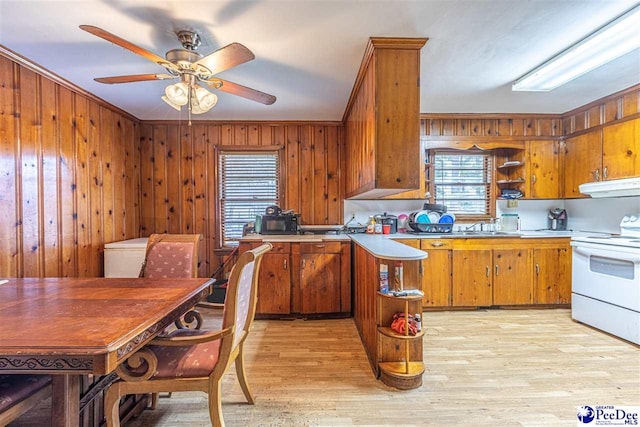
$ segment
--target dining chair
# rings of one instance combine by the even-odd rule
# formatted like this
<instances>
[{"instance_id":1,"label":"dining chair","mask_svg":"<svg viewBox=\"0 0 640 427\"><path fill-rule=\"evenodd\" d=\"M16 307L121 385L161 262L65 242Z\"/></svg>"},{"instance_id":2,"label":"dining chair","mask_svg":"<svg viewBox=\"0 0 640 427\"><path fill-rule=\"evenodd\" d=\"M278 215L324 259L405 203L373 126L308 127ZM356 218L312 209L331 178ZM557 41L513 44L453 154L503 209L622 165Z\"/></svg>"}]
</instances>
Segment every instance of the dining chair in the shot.
<instances>
[{"instance_id":1,"label":"dining chair","mask_svg":"<svg viewBox=\"0 0 640 427\"><path fill-rule=\"evenodd\" d=\"M143 262L139 276L153 278L174 278L197 277L198 271L198 255L199 243L202 239L202 234L151 234L148 240L145 253L145 258Z\"/></svg>"},{"instance_id":2,"label":"dining chair","mask_svg":"<svg viewBox=\"0 0 640 427\"><path fill-rule=\"evenodd\" d=\"M51 375L11 374L4 374L0 376L0 426L4 426L16 419L43 400L51 395Z\"/></svg>"},{"instance_id":3,"label":"dining chair","mask_svg":"<svg viewBox=\"0 0 640 427\"><path fill-rule=\"evenodd\" d=\"M157 337L148 345L131 356L117 367L116 371L120 379L110 385L105 394L105 413L108 427L118 427L120 423L118 409L118 403L123 395L133 394L186 391L201 391L208 394L210 420L214 427L224 426L221 402L221 381L231 364L235 362L237 377L244 395L249 404L254 404L254 398L247 384L244 361L244 344L254 318L257 298L257 282L262 256L272 249L272 244L266 243L257 248L243 253L238 259L231 272L228 284L221 329L216 331L185 329L178 329L165 336Z\"/></svg>"}]
</instances>

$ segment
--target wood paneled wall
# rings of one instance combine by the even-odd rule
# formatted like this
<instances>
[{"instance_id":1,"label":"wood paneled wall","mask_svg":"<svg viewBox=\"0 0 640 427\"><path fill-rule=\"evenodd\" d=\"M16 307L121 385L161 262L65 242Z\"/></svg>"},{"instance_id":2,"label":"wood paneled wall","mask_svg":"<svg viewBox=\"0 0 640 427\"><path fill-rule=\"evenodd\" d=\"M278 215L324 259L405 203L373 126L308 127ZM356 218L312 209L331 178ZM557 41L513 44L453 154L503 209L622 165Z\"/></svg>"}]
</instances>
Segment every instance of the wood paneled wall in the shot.
<instances>
[{"instance_id":1,"label":"wood paneled wall","mask_svg":"<svg viewBox=\"0 0 640 427\"><path fill-rule=\"evenodd\" d=\"M640 117L640 84L618 92L566 113L562 115L564 135L569 136L574 134L609 125L632 118Z\"/></svg>"},{"instance_id":2,"label":"wood paneled wall","mask_svg":"<svg viewBox=\"0 0 640 427\"><path fill-rule=\"evenodd\" d=\"M220 233L218 219L217 150L232 149L271 148L281 150L284 185L282 207L300 212L303 224L338 224L343 222L343 186L340 172L344 167L342 123L312 122L298 123L230 122L194 122L193 126L175 122L145 122L141 127L140 140L141 202L141 231L144 236L154 233L202 233L205 238L202 245L200 276L210 275L220 260L213 254L220 246Z\"/></svg>"},{"instance_id":3,"label":"wood paneled wall","mask_svg":"<svg viewBox=\"0 0 640 427\"><path fill-rule=\"evenodd\" d=\"M504 114L421 114L421 138L429 140L483 140L487 141L510 140L521 140L558 138L562 136L563 123L561 115L519 114L514 115Z\"/></svg>"},{"instance_id":4,"label":"wood paneled wall","mask_svg":"<svg viewBox=\"0 0 640 427\"><path fill-rule=\"evenodd\" d=\"M139 180L138 125L136 120L110 108L91 97L73 90L0 54L0 277L47 276L98 276L103 274L103 244L139 236Z\"/></svg>"}]
</instances>

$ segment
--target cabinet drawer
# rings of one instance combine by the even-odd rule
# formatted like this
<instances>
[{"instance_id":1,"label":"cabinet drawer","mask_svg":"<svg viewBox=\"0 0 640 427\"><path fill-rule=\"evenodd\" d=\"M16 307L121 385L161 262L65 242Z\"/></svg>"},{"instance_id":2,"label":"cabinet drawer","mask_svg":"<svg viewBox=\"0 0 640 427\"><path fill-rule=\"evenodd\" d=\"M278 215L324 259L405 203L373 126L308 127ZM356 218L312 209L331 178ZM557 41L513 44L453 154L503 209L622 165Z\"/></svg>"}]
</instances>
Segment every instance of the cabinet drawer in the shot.
<instances>
[{"instance_id":1,"label":"cabinet drawer","mask_svg":"<svg viewBox=\"0 0 640 427\"><path fill-rule=\"evenodd\" d=\"M453 239L422 239L421 244L421 249L425 250L446 249L453 249Z\"/></svg>"},{"instance_id":2,"label":"cabinet drawer","mask_svg":"<svg viewBox=\"0 0 640 427\"><path fill-rule=\"evenodd\" d=\"M301 253L340 253L341 249L341 242L332 242L322 241L324 242L306 243L300 243L300 249Z\"/></svg>"},{"instance_id":3,"label":"cabinet drawer","mask_svg":"<svg viewBox=\"0 0 640 427\"><path fill-rule=\"evenodd\" d=\"M290 253L290 248L291 244L289 243L279 243L269 242L271 243L273 247L271 251L269 252L274 253Z\"/></svg>"}]
</instances>

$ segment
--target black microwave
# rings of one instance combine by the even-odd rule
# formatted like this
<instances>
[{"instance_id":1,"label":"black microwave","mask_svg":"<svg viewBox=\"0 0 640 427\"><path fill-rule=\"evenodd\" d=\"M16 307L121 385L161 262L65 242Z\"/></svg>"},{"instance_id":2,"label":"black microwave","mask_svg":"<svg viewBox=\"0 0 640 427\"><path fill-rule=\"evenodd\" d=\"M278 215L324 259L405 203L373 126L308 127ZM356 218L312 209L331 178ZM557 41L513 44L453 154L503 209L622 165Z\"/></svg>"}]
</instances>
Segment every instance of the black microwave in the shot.
<instances>
[{"instance_id":1,"label":"black microwave","mask_svg":"<svg viewBox=\"0 0 640 427\"><path fill-rule=\"evenodd\" d=\"M281 214L279 215L262 215L261 224L261 234L297 234L298 230L298 224L299 214Z\"/></svg>"}]
</instances>

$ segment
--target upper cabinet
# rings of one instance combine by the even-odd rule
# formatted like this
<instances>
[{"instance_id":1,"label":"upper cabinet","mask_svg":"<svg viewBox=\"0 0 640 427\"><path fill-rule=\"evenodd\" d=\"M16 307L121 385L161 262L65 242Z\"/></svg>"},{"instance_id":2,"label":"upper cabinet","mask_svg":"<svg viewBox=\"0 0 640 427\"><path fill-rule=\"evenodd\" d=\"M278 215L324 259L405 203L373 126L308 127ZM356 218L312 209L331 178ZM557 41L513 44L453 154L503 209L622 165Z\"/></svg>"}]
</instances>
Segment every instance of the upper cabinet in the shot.
<instances>
[{"instance_id":1,"label":"upper cabinet","mask_svg":"<svg viewBox=\"0 0 640 427\"><path fill-rule=\"evenodd\" d=\"M638 155L640 144L640 119L633 119L607 126L603 128L574 137L568 138L564 141L564 158L563 162L564 182L564 198L588 197L579 192L579 185L584 183L631 177L640 176L640 161Z\"/></svg>"},{"instance_id":2,"label":"upper cabinet","mask_svg":"<svg viewBox=\"0 0 640 427\"><path fill-rule=\"evenodd\" d=\"M603 129L602 150L602 179L606 180L631 177L640 176L640 119L635 119L608 126Z\"/></svg>"},{"instance_id":3,"label":"upper cabinet","mask_svg":"<svg viewBox=\"0 0 640 427\"><path fill-rule=\"evenodd\" d=\"M556 140L536 140L532 141L527 141L528 178L528 191L525 192L525 197L529 199L556 199L560 197L559 163L559 155L558 148L560 143Z\"/></svg>"},{"instance_id":4,"label":"upper cabinet","mask_svg":"<svg viewBox=\"0 0 640 427\"><path fill-rule=\"evenodd\" d=\"M345 194L347 198L374 198L421 188L420 110L420 50L428 39L422 38L370 38L343 120L345 124L346 166L346 189Z\"/></svg>"}]
</instances>

